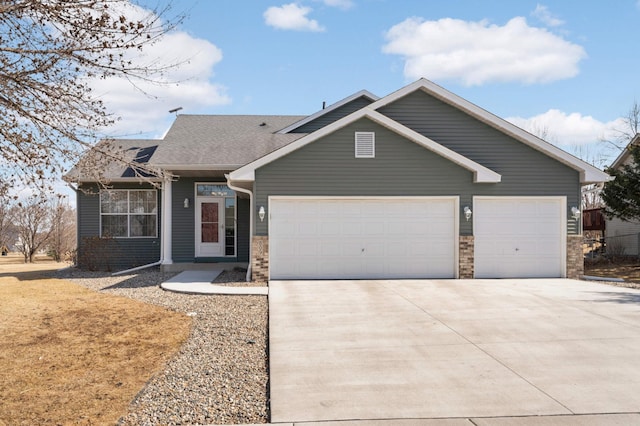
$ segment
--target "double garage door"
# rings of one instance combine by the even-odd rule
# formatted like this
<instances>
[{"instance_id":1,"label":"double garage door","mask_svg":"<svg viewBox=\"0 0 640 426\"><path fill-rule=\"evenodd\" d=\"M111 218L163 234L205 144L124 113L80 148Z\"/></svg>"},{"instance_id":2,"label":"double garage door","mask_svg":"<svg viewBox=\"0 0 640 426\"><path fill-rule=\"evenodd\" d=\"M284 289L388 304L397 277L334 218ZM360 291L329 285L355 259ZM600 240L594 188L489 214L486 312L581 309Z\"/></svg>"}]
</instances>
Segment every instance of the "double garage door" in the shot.
<instances>
[{"instance_id":1,"label":"double garage door","mask_svg":"<svg viewBox=\"0 0 640 426\"><path fill-rule=\"evenodd\" d=\"M269 204L269 266L271 279L363 279L408 278L456 278L458 269L458 240L459 206L457 197L434 197L332 198L272 197ZM562 276L564 267L563 258L564 249L563 236L564 199L513 199L479 198L474 200L473 224L475 237L475 277L480 278Z\"/></svg>"}]
</instances>

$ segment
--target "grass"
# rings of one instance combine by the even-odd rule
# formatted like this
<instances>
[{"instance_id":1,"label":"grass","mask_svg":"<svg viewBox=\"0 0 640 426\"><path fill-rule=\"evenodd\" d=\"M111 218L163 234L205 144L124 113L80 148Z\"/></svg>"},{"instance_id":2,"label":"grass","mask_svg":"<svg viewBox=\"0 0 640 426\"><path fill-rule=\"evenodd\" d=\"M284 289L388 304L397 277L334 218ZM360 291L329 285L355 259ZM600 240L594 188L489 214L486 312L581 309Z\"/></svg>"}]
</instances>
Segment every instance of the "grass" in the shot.
<instances>
[{"instance_id":1,"label":"grass","mask_svg":"<svg viewBox=\"0 0 640 426\"><path fill-rule=\"evenodd\" d=\"M30 265L19 264L23 260L19 256L0 257L0 394L0 425L80 425L113 424L125 413L130 402L155 372L159 371L189 336L191 320L184 315L124 298L97 293L67 281L43 277L42 271L61 268L66 265L43 261Z\"/></svg>"}]
</instances>

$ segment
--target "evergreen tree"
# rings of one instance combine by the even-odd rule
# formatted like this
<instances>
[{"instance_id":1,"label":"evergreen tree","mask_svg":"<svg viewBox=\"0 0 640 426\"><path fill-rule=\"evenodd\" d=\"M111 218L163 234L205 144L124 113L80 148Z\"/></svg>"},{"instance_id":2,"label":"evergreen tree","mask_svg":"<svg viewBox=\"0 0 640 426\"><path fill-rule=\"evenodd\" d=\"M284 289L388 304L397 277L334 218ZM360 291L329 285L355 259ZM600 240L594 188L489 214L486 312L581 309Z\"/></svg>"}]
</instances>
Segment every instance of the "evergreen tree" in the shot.
<instances>
[{"instance_id":1,"label":"evergreen tree","mask_svg":"<svg viewBox=\"0 0 640 426\"><path fill-rule=\"evenodd\" d=\"M605 214L610 217L616 217L626 221L636 220L640 220L640 145L634 145L626 147L630 152L633 161L616 169L610 168L606 170L614 179L605 183L601 195L605 205Z\"/></svg>"}]
</instances>

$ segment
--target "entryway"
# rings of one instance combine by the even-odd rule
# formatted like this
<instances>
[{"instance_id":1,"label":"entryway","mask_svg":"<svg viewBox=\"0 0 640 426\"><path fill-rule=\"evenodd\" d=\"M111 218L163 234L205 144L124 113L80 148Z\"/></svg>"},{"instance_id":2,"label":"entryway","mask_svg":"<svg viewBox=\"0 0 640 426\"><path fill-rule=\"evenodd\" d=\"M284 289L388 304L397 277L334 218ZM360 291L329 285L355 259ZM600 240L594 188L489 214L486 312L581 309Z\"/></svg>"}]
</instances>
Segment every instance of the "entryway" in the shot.
<instances>
[{"instance_id":1,"label":"entryway","mask_svg":"<svg viewBox=\"0 0 640 426\"><path fill-rule=\"evenodd\" d=\"M225 228L224 213L224 198L216 197L198 197L196 203L196 257L215 257L224 256L224 232Z\"/></svg>"}]
</instances>

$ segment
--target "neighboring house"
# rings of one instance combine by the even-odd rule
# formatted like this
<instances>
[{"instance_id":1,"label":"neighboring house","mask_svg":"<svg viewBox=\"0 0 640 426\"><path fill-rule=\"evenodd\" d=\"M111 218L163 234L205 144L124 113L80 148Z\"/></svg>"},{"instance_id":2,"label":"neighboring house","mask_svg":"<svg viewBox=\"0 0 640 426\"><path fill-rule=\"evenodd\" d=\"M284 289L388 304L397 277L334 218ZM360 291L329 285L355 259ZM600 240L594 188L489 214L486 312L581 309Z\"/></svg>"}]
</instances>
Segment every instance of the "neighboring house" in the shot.
<instances>
[{"instance_id":1,"label":"neighboring house","mask_svg":"<svg viewBox=\"0 0 640 426\"><path fill-rule=\"evenodd\" d=\"M126 148L146 154L138 157L172 172L176 178L162 182L158 190L126 174L111 174L112 190L100 190L94 181L72 172L67 176L82 188L94 188L100 195L78 194L79 254L89 249L84 242L101 235L111 235L118 246L108 254L114 269L159 262L166 268L186 267L195 262L219 262L249 266L253 280L288 279L576 277L584 271L579 210L581 185L606 181L609 175L423 78L381 99L364 90L309 116L249 116L179 115L164 139L151 141L119 141Z\"/></svg>"},{"instance_id":2,"label":"neighboring house","mask_svg":"<svg viewBox=\"0 0 640 426\"><path fill-rule=\"evenodd\" d=\"M606 250L608 254L618 256L636 256L640 255L640 221L624 221L618 218L607 218L605 222L605 239L607 246ZM633 162L633 157L628 147L632 146L640 142L640 134L634 137L628 145L614 161L609 168L618 169Z\"/></svg>"}]
</instances>

